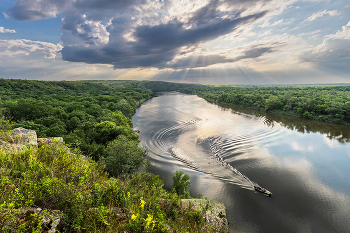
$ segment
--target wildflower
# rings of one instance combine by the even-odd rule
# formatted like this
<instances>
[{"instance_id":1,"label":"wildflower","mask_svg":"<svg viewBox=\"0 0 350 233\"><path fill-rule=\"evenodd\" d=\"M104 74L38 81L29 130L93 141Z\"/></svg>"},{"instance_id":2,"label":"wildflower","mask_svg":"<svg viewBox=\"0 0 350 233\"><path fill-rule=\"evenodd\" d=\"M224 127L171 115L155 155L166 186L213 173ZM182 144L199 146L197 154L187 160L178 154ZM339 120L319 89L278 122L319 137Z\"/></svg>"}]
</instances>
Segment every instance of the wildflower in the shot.
<instances>
[{"instance_id":1,"label":"wildflower","mask_svg":"<svg viewBox=\"0 0 350 233\"><path fill-rule=\"evenodd\" d=\"M153 216L151 214L147 214L148 217L147 217L145 221L146 221L146 228L148 228L152 222L153 222L153 227L155 222L156 221L152 221L153 220Z\"/></svg>"},{"instance_id":2,"label":"wildflower","mask_svg":"<svg viewBox=\"0 0 350 233\"><path fill-rule=\"evenodd\" d=\"M143 206L147 203L143 200L143 197L141 197L140 202L140 207L143 208L145 207Z\"/></svg>"},{"instance_id":3,"label":"wildflower","mask_svg":"<svg viewBox=\"0 0 350 233\"><path fill-rule=\"evenodd\" d=\"M134 214L131 216L131 220L134 221L135 221L137 217L138 216Z\"/></svg>"},{"instance_id":4,"label":"wildflower","mask_svg":"<svg viewBox=\"0 0 350 233\"><path fill-rule=\"evenodd\" d=\"M128 199L130 199L130 192L128 192L127 195L128 195Z\"/></svg>"}]
</instances>

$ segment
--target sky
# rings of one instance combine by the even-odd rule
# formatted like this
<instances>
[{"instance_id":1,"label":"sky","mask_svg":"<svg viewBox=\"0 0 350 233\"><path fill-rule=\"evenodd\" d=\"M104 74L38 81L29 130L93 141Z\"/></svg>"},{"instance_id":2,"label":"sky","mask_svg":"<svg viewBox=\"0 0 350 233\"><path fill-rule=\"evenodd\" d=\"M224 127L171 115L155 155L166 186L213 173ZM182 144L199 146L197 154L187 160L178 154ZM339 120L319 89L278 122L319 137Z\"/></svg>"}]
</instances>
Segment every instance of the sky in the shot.
<instances>
[{"instance_id":1,"label":"sky","mask_svg":"<svg viewBox=\"0 0 350 233\"><path fill-rule=\"evenodd\" d=\"M350 83L350 0L344 0L110 0L0 0L0 78L47 80L151 80L198 83L233 84L304 84L327 83Z\"/></svg>"}]
</instances>

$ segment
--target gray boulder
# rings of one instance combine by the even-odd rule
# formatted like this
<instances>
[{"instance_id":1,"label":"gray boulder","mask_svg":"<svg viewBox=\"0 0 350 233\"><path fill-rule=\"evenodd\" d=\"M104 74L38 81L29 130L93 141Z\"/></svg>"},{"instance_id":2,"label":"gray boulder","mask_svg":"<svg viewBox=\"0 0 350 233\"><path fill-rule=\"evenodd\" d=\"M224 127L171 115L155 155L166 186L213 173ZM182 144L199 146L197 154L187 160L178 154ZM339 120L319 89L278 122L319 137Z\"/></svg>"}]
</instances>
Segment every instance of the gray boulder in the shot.
<instances>
[{"instance_id":1,"label":"gray boulder","mask_svg":"<svg viewBox=\"0 0 350 233\"><path fill-rule=\"evenodd\" d=\"M20 127L14 129L9 132L9 138L11 139L12 143L19 145L23 145L24 146L29 145L37 147L37 135L35 131L33 130L27 129Z\"/></svg>"}]
</instances>

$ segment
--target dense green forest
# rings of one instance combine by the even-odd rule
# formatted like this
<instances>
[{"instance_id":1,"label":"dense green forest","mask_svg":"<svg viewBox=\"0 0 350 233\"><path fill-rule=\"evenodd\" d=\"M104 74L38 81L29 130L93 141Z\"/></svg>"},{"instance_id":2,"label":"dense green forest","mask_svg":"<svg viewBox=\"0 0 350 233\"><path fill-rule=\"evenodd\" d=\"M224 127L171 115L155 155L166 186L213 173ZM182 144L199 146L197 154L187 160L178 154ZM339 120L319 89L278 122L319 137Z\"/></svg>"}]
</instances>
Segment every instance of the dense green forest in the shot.
<instances>
[{"instance_id":1,"label":"dense green forest","mask_svg":"<svg viewBox=\"0 0 350 233\"><path fill-rule=\"evenodd\" d=\"M134 114L138 106L144 101L153 97L153 92L160 91L172 91L187 87L196 87L197 85L160 82L142 81L79 81L75 82L59 81L58 82L50 81L14 80L0 79L0 108L5 117L15 123L13 127L22 127L36 131L39 137L63 137L65 142L73 147L77 147L87 156L91 157L97 162L99 158L106 157L108 144L118 137L122 140L134 141L134 147L136 147L138 142L138 135L133 132L131 118Z\"/></svg>"},{"instance_id":2,"label":"dense green forest","mask_svg":"<svg viewBox=\"0 0 350 233\"><path fill-rule=\"evenodd\" d=\"M189 94L195 94L204 98L220 102L249 107L268 112L276 112L288 115L298 116L304 118L317 120L342 124L350 124L350 86L345 85L339 86L308 85L292 86L271 86L226 86L198 88L186 88L182 91Z\"/></svg>"}]
</instances>

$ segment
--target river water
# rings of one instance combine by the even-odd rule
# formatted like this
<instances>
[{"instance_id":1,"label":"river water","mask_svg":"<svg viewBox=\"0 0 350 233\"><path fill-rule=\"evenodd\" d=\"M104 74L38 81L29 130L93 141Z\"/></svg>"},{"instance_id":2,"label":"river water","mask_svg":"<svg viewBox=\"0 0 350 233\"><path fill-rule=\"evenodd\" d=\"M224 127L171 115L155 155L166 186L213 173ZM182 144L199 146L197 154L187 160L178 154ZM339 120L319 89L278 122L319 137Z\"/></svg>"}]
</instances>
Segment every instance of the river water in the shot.
<instances>
[{"instance_id":1,"label":"river water","mask_svg":"<svg viewBox=\"0 0 350 233\"><path fill-rule=\"evenodd\" d=\"M165 93L146 102L139 108L133 118L134 129L139 130L141 145L148 149L147 159L151 162L151 172L160 176L165 181L165 187L171 189L173 172L180 170L190 175L192 183L190 190L192 197L202 194L209 199L225 203L230 232L350 232L350 127L331 124L278 115L267 115L253 110L228 108L210 103L196 96L173 92ZM257 184L273 193L271 198L255 191L252 184Z\"/></svg>"}]
</instances>

